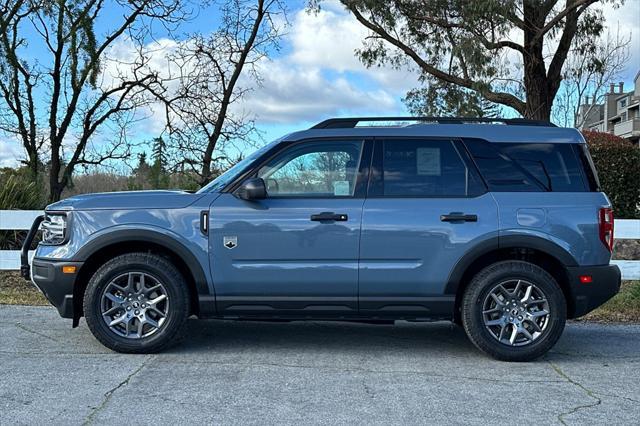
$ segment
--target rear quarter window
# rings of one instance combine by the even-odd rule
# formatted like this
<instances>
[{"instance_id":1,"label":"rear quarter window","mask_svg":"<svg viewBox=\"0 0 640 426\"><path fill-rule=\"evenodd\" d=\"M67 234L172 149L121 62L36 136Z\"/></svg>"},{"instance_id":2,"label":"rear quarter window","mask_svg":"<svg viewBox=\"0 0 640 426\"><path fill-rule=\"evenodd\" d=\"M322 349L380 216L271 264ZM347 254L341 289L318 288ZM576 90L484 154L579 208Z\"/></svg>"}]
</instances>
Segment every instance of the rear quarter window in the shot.
<instances>
[{"instance_id":1,"label":"rear quarter window","mask_svg":"<svg viewBox=\"0 0 640 426\"><path fill-rule=\"evenodd\" d=\"M476 140L468 140L466 144L491 191L506 192L546 191L561 192L583 192L589 190L582 172L580 160L571 144L529 143L492 143Z\"/></svg>"}]
</instances>

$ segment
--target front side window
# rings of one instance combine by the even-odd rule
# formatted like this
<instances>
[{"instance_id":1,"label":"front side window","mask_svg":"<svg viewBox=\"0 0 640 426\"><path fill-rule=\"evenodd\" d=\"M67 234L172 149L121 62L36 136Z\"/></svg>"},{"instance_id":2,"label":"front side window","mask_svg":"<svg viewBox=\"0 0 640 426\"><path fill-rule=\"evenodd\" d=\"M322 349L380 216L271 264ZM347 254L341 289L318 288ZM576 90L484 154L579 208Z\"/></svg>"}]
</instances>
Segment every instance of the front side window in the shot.
<instances>
[{"instance_id":1,"label":"front side window","mask_svg":"<svg viewBox=\"0 0 640 426\"><path fill-rule=\"evenodd\" d=\"M354 193L362 148L362 142L350 141L340 142L307 142L290 147L263 166L257 173L257 177L261 178L266 182L268 196L336 197L352 197Z\"/></svg>"},{"instance_id":2,"label":"front side window","mask_svg":"<svg viewBox=\"0 0 640 426\"><path fill-rule=\"evenodd\" d=\"M461 197L478 195L483 192L483 187L474 171L469 169L463 160L460 153L452 141L445 140L388 140L383 142L382 159L382 195L394 197Z\"/></svg>"}]
</instances>

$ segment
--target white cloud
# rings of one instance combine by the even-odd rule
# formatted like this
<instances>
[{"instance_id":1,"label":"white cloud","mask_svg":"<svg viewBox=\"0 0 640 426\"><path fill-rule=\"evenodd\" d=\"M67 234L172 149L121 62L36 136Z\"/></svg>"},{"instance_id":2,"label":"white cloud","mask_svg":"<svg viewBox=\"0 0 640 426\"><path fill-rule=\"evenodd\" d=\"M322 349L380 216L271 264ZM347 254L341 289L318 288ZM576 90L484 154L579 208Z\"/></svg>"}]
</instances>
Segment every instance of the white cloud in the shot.
<instances>
[{"instance_id":1,"label":"white cloud","mask_svg":"<svg viewBox=\"0 0 640 426\"><path fill-rule=\"evenodd\" d=\"M24 158L24 152L22 147L19 142L13 139L0 138L0 167L5 167L16 168L19 166L20 160Z\"/></svg>"},{"instance_id":2,"label":"white cloud","mask_svg":"<svg viewBox=\"0 0 640 426\"><path fill-rule=\"evenodd\" d=\"M249 93L239 108L256 115L259 121L280 123L319 120L331 115L338 115L342 113L355 113L354 111L383 114L398 108L397 99L388 91L378 88L365 90L357 88L351 81L343 76L329 78L323 75L322 68L308 68L285 59L283 60L267 60L260 64L260 72L263 77L262 86Z\"/></svg>"},{"instance_id":3,"label":"white cloud","mask_svg":"<svg viewBox=\"0 0 640 426\"><path fill-rule=\"evenodd\" d=\"M367 30L336 1L323 2L323 9L317 13L309 13L301 9L294 14L284 43L291 50L283 56L262 61L259 65L259 72L263 79L262 85L249 93L240 107L247 112L255 114L259 122L295 123L301 121L316 121L338 115L365 115L369 114L390 115L405 110L400 101L407 91L416 85L418 75L410 70L398 70L381 67L366 68L355 55L367 34Z\"/></svg>"}]
</instances>

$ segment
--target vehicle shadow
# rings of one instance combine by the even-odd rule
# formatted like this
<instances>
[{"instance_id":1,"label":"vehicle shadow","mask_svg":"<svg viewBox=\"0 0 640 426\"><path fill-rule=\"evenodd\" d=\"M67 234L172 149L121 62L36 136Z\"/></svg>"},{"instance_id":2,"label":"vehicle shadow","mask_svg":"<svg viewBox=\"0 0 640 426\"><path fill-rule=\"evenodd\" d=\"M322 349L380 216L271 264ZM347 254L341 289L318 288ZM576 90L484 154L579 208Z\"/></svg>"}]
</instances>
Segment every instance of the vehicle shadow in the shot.
<instances>
[{"instance_id":1,"label":"vehicle shadow","mask_svg":"<svg viewBox=\"0 0 640 426\"><path fill-rule=\"evenodd\" d=\"M392 325L378 325L357 323L320 321L276 322L203 320L190 319L188 323L186 336L180 345L174 347L166 352L198 354L211 353L222 355L246 353L271 353L275 352L302 355L316 353L352 354L359 353L364 356L373 353L379 356L406 356L417 355L421 357L436 356L486 358L468 339L462 327L447 322L415 323L399 321ZM640 325L608 325L588 323L570 322L556 345L542 360L564 359L580 361L583 357L614 359L640 358Z\"/></svg>"},{"instance_id":2,"label":"vehicle shadow","mask_svg":"<svg viewBox=\"0 0 640 426\"><path fill-rule=\"evenodd\" d=\"M301 353L310 352L394 352L401 351L433 352L455 354L469 354L477 352L466 336L463 329L448 322L420 323L398 322L394 325L380 325L346 322L317 321L271 322L245 321L189 320L187 333L182 343L169 351L176 353L183 352L195 353L216 351L225 353L251 351L288 351Z\"/></svg>"}]
</instances>

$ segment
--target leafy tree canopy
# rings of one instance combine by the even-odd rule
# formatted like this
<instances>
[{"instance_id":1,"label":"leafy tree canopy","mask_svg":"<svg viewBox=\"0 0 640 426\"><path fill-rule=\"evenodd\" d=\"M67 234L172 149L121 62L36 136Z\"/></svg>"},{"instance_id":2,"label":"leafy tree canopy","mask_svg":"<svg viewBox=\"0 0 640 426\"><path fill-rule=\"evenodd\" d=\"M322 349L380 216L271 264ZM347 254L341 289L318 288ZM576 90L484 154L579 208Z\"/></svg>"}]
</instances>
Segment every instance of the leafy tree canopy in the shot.
<instances>
[{"instance_id":1,"label":"leafy tree canopy","mask_svg":"<svg viewBox=\"0 0 640 426\"><path fill-rule=\"evenodd\" d=\"M587 49L603 32L604 16L602 10L593 6L596 2L608 7L617 7L623 1L609 0L381 0L340 0L360 23L370 30L370 35L357 53L366 66L389 64L398 68L415 67L419 70L422 87L412 90L407 97L407 103L412 110L437 115L447 111L462 115L479 115L482 110L481 99L512 108L526 118L546 120L550 118L552 105L561 83L563 67L575 40L581 40L580 49Z\"/></svg>"}]
</instances>

